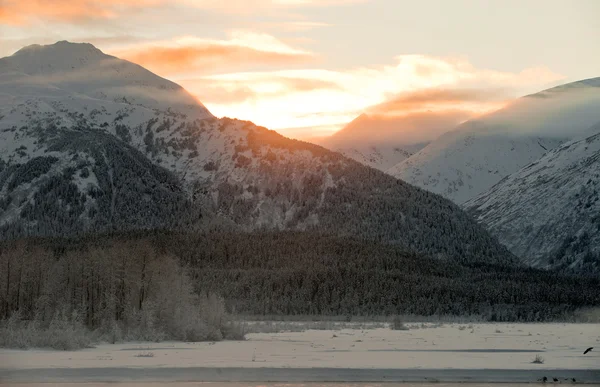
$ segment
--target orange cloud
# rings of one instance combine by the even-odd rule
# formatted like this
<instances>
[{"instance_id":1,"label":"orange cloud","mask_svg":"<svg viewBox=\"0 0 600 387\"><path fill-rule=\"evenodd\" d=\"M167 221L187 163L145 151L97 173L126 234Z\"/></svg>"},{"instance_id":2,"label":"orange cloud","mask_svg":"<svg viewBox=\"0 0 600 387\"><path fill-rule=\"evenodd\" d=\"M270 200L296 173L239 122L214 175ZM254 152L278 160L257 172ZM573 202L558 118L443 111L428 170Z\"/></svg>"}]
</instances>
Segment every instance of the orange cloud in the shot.
<instances>
[{"instance_id":1,"label":"orange cloud","mask_svg":"<svg viewBox=\"0 0 600 387\"><path fill-rule=\"evenodd\" d=\"M220 73L247 69L253 67L289 66L293 64L304 63L315 58L314 54L291 46L268 34L244 30L234 30L229 32L229 38L222 40L208 39L191 36L180 37L169 40L127 45L110 51L114 55L141 65L163 76L179 78L189 78L190 76L207 75L207 73Z\"/></svg>"},{"instance_id":2,"label":"orange cloud","mask_svg":"<svg viewBox=\"0 0 600 387\"><path fill-rule=\"evenodd\" d=\"M40 19L67 22L79 22L94 19L99 19L114 18L122 12L131 9L150 6L154 6L160 4L163 0L3 0L0 4L0 21L4 24L10 24L17 25L30 23L34 19Z\"/></svg>"},{"instance_id":3,"label":"orange cloud","mask_svg":"<svg viewBox=\"0 0 600 387\"><path fill-rule=\"evenodd\" d=\"M334 82L320 79L307 79L303 78L283 77L277 78L285 88L290 91L295 92L305 92L317 90L324 90L324 89L340 91L344 89L338 84Z\"/></svg>"},{"instance_id":4,"label":"orange cloud","mask_svg":"<svg viewBox=\"0 0 600 387\"><path fill-rule=\"evenodd\" d=\"M326 146L334 148L342 148L362 143L375 144L387 144L392 143L415 144L429 141L452 129L462 122L473 117L473 113L458 109L413 112L400 116L392 116L376 114L362 114L340 130L321 142Z\"/></svg>"},{"instance_id":5,"label":"orange cloud","mask_svg":"<svg viewBox=\"0 0 600 387\"><path fill-rule=\"evenodd\" d=\"M396 58L395 62L387 65L334 70L316 69L304 69L256 72L223 73L203 77L223 86L224 92L218 100L211 100L210 92L205 95L192 90L216 116L236 116L285 133L297 133L305 128L317 127L330 132L340 128L364 112L376 115L394 117L430 111L442 114L450 122L495 110L502 107L508 100L531 91L539 90L562 76L544 68L526 69L520 72L507 72L477 68L464 59L442 58L423 55L403 55ZM307 87L286 89L279 80L286 77L299 79L306 83ZM338 87L312 88L309 80L324 80ZM227 90L236 96L227 101ZM433 126L446 127L442 123L438 124L432 121ZM231 85L244 85L237 88Z\"/></svg>"},{"instance_id":6,"label":"orange cloud","mask_svg":"<svg viewBox=\"0 0 600 387\"><path fill-rule=\"evenodd\" d=\"M212 44L207 45L178 47L167 47L153 46L129 51L117 52L115 55L141 65L155 72L165 75L184 72L207 72L215 70L224 71L255 65L283 65L311 59L312 55L262 51L249 47Z\"/></svg>"},{"instance_id":7,"label":"orange cloud","mask_svg":"<svg viewBox=\"0 0 600 387\"><path fill-rule=\"evenodd\" d=\"M499 104L503 104L508 94L505 90L498 89L425 89L399 94L389 99L384 102L371 107L368 111L374 113L392 115L401 115L409 112L420 111L435 109L458 109L483 111L497 109Z\"/></svg>"},{"instance_id":8,"label":"orange cloud","mask_svg":"<svg viewBox=\"0 0 600 387\"><path fill-rule=\"evenodd\" d=\"M232 80L231 81L223 80L219 81L208 78L192 79L184 79L177 81L181 84L189 91L200 99L203 103L216 104L235 104L253 101L257 101L264 98L276 98L291 94L307 92L312 92L320 90L342 90L341 86L333 82L317 79L306 79L290 77L272 77L263 81L262 86L266 89L261 92L252 87L253 85L242 81ZM264 87L267 83L271 87Z\"/></svg>"},{"instance_id":9,"label":"orange cloud","mask_svg":"<svg viewBox=\"0 0 600 387\"><path fill-rule=\"evenodd\" d=\"M83 22L95 19L115 18L132 10L147 7L153 7L179 5L195 8L212 10L225 13L252 13L269 9L274 9L294 7L303 7L330 6L361 2L366 0L230 0L83 0L1 0L0 5L0 23L5 24L17 25L30 24L36 19L49 20L60 22L73 23Z\"/></svg>"}]
</instances>

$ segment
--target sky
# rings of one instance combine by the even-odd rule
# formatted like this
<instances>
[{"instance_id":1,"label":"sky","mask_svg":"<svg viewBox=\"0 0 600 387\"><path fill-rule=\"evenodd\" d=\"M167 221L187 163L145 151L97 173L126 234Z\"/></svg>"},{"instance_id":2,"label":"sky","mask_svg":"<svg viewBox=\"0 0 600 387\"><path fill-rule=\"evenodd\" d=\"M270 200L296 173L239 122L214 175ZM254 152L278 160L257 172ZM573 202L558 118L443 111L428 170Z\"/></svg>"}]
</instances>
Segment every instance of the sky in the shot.
<instances>
[{"instance_id":1,"label":"sky","mask_svg":"<svg viewBox=\"0 0 600 387\"><path fill-rule=\"evenodd\" d=\"M309 138L330 135L362 113L384 117L400 117L431 112L472 117L500 108L517 97L570 81L600 76L600 22L600 0L210 0L0 0L0 57L6 56L29 44L47 44L62 40L91 43L106 53L137 63L183 86L216 115L246 119L293 137Z\"/></svg>"}]
</instances>

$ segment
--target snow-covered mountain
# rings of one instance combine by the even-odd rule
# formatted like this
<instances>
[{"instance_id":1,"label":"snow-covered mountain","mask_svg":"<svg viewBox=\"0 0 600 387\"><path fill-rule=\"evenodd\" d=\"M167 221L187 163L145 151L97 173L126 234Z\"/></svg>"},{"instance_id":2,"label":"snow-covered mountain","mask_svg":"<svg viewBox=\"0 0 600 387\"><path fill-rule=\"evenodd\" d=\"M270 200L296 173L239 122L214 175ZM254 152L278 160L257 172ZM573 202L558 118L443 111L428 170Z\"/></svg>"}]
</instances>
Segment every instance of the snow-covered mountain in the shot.
<instances>
[{"instance_id":1,"label":"snow-covered mountain","mask_svg":"<svg viewBox=\"0 0 600 387\"><path fill-rule=\"evenodd\" d=\"M422 112L399 117L390 117L378 114L362 114L343 128L331 136L321 139L318 143L328 148L339 152L363 164L385 171L397 164L410 157L424 147L432 140L452 128L465 119L465 115L460 113L448 113Z\"/></svg>"},{"instance_id":2,"label":"snow-covered mountain","mask_svg":"<svg viewBox=\"0 0 600 387\"><path fill-rule=\"evenodd\" d=\"M313 229L338 235L372 238L400 245L408 250L436 257L468 261L514 262L515 257L456 205L441 197L422 190L319 146L289 139L248 122L215 117L179 86L159 77L136 65L104 54L91 45L60 42L53 45L26 47L12 56L0 60L0 238L24 235L67 235L90 230L127 230L145 228L183 228L187 230L217 225L243 230L265 229L292 230Z\"/></svg>"},{"instance_id":3,"label":"snow-covered mountain","mask_svg":"<svg viewBox=\"0 0 600 387\"><path fill-rule=\"evenodd\" d=\"M410 157L426 144L402 145L374 144L365 144L361 145L344 147L331 147L331 149L340 153L349 158L353 159L362 164L384 171L402 161Z\"/></svg>"},{"instance_id":4,"label":"snow-covered mountain","mask_svg":"<svg viewBox=\"0 0 600 387\"><path fill-rule=\"evenodd\" d=\"M445 134L408 159L386 171L391 175L423 188L442 195L460 204L477 194L487 189L509 174L540 157L546 152L564 142L565 138L559 139L550 137L526 136L487 133L485 123L469 122L456 131Z\"/></svg>"},{"instance_id":5,"label":"snow-covered mountain","mask_svg":"<svg viewBox=\"0 0 600 387\"><path fill-rule=\"evenodd\" d=\"M16 234L27 232L45 234L66 233L86 228L114 229L163 226L197 220L200 210L193 210L185 192L183 182L159 166L168 163L177 166L191 151L182 144L191 136L154 136L153 127L158 133L177 123L179 129L190 129L197 120L216 120L208 111L181 87L134 64L105 54L91 45L59 42L49 46L29 46L8 57L0 59L0 223ZM171 154L158 156L156 141L173 141ZM138 189L145 193L139 196ZM129 212L128 207L137 209Z\"/></svg>"},{"instance_id":6,"label":"snow-covered mountain","mask_svg":"<svg viewBox=\"0 0 600 387\"><path fill-rule=\"evenodd\" d=\"M33 45L26 47L9 57L3 58L0 62L0 71L3 90L9 90L13 96L24 97L28 95L59 99L73 94L78 97L89 97L83 101L93 103L97 101L123 103L133 106L142 106L148 109L161 109L168 105L170 109L186 115L192 115L196 118L203 118L211 116L206 108L180 86L156 75L138 65L105 54L90 44L74 44L64 41L48 46Z\"/></svg>"},{"instance_id":7,"label":"snow-covered mountain","mask_svg":"<svg viewBox=\"0 0 600 387\"><path fill-rule=\"evenodd\" d=\"M596 125L585 137L566 143L547 153L538 160L506 178L486 192L465 203L465 207L512 251L530 265L540 267L560 267L579 271L600 272L600 125Z\"/></svg>"},{"instance_id":8,"label":"snow-covered mountain","mask_svg":"<svg viewBox=\"0 0 600 387\"><path fill-rule=\"evenodd\" d=\"M476 120L467 121L454 130L443 135L408 159L389 169L388 173L408 182L444 196L460 204L483 192L506 176L541 157L544 153L560 144L577 136L600 120L598 113L600 106L600 77L564 85L518 99L507 107Z\"/></svg>"}]
</instances>

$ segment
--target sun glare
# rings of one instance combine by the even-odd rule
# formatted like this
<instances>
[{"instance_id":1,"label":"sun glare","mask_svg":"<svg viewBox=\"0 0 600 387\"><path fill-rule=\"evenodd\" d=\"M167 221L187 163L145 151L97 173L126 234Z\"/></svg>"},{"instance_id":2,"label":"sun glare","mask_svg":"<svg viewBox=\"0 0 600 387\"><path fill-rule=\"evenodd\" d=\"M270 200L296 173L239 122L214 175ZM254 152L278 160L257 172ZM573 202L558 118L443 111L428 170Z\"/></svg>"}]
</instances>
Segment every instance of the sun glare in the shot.
<instances>
[{"instance_id":1,"label":"sun glare","mask_svg":"<svg viewBox=\"0 0 600 387\"><path fill-rule=\"evenodd\" d=\"M374 112L379 114L402 115L425 111L460 110L475 116L498 109L508 101L518 96L516 90L527 90L538 88L540 83L556 81L560 76L549 71L531 69L516 73L479 69L466 60L458 58L442 58L419 55L396 56L394 64L333 70L308 69L247 72L233 72L194 77L187 73L175 80L193 93L217 116L235 116L286 134L290 133L307 132L307 137L325 132L331 133L347 124L362 113ZM242 39L237 34L226 45L236 44L251 40L254 48L293 50L264 36L252 38L251 33ZM514 90L507 92L506 85L511 85Z\"/></svg>"}]
</instances>

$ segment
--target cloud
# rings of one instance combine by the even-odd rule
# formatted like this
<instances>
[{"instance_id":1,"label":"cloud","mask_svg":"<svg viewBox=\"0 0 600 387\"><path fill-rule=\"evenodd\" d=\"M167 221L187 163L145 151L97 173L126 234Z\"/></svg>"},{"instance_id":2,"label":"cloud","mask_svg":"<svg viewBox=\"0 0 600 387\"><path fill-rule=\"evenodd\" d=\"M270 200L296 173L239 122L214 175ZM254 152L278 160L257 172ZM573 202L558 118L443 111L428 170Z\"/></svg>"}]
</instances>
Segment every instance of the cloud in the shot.
<instances>
[{"instance_id":1,"label":"cloud","mask_svg":"<svg viewBox=\"0 0 600 387\"><path fill-rule=\"evenodd\" d=\"M298 93L314 92L320 90L342 90L341 86L333 82L317 79L308 79L280 76L270 76L266 75L263 79L251 83L235 80L228 81L203 78L197 79L185 79L179 80L179 83L184 84L187 90L198 97L201 100L208 100L212 103L223 104L237 104L249 102L259 102L259 99L284 97L291 94Z\"/></svg>"},{"instance_id":2,"label":"cloud","mask_svg":"<svg viewBox=\"0 0 600 387\"><path fill-rule=\"evenodd\" d=\"M155 72L167 76L184 70L188 72L194 71L199 72L230 70L245 66L258 65L283 65L309 59L310 56L261 51L246 47L214 45L209 45L181 47L150 47L129 52L119 53L121 57L141 65Z\"/></svg>"},{"instance_id":3,"label":"cloud","mask_svg":"<svg viewBox=\"0 0 600 387\"><path fill-rule=\"evenodd\" d=\"M1 0L0 5L0 24L19 25L30 24L38 20L51 21L65 23L79 23L92 20L111 19L123 16L134 10L151 7L186 7L209 10L224 13L254 13L264 11L290 8L335 6L363 2L363 0L225 0Z\"/></svg>"},{"instance_id":4,"label":"cloud","mask_svg":"<svg viewBox=\"0 0 600 387\"><path fill-rule=\"evenodd\" d=\"M280 66L306 62L314 59L314 55L309 52L291 47L269 35L243 31L231 31L229 40L212 40L193 37L184 37L171 40L131 46L110 51L115 55L141 65L164 76L171 76L185 74L191 74L232 71L253 66Z\"/></svg>"},{"instance_id":5,"label":"cloud","mask_svg":"<svg viewBox=\"0 0 600 387\"><path fill-rule=\"evenodd\" d=\"M318 28L329 27L332 25L328 23L319 22L303 21L289 21L285 22L266 22L258 23L259 26L264 29L273 29L279 31L292 31L294 32L311 30Z\"/></svg>"},{"instance_id":6,"label":"cloud","mask_svg":"<svg viewBox=\"0 0 600 387\"><path fill-rule=\"evenodd\" d=\"M497 107L503 105L505 100L510 98L510 92L503 89L477 89L473 88L467 89L423 89L399 94L389 99L384 102L368 108L367 111L378 114L395 115L403 115L411 112L420 111L424 111L432 109L459 109L473 111L483 111L497 109Z\"/></svg>"},{"instance_id":7,"label":"cloud","mask_svg":"<svg viewBox=\"0 0 600 387\"><path fill-rule=\"evenodd\" d=\"M216 10L225 13L255 13L258 11L296 8L325 7L338 6L368 2L370 0L251 0L253 1L245 0L175 0L178 2L195 8Z\"/></svg>"},{"instance_id":8,"label":"cloud","mask_svg":"<svg viewBox=\"0 0 600 387\"><path fill-rule=\"evenodd\" d=\"M114 18L124 12L134 9L152 6L159 6L164 0L3 0L0 4L0 23L16 25L29 24L37 19L48 20L72 23L81 22L97 19L105 19Z\"/></svg>"},{"instance_id":9,"label":"cloud","mask_svg":"<svg viewBox=\"0 0 600 387\"><path fill-rule=\"evenodd\" d=\"M200 95L192 90L213 113L219 116L233 116L250 120L273 129L281 130L285 134L299 131L293 128L318 127L333 131L342 127L365 111L371 114L397 116L429 111L438 112L455 112L452 118L484 113L504 106L507 100L538 90L563 77L545 68L526 69L519 72L506 72L477 68L463 58L443 58L420 55L403 55L395 58L393 63L386 65L333 70L313 69L229 73L200 77L216 85L224 85L225 90L239 91L229 102L225 93L221 94L218 100L212 100L210 93ZM303 88L295 87L287 88L281 84L281 79L292 78L308 85ZM310 82L324 80L335 87L312 88Z\"/></svg>"},{"instance_id":10,"label":"cloud","mask_svg":"<svg viewBox=\"0 0 600 387\"><path fill-rule=\"evenodd\" d=\"M322 141L323 145L333 148L342 148L354 146L361 144L377 145L382 144L404 145L408 146L431 141L465 121L473 117L474 113L467 110L457 109L446 109L442 110L409 112L401 116L394 116L375 114L363 114L328 138Z\"/></svg>"}]
</instances>

